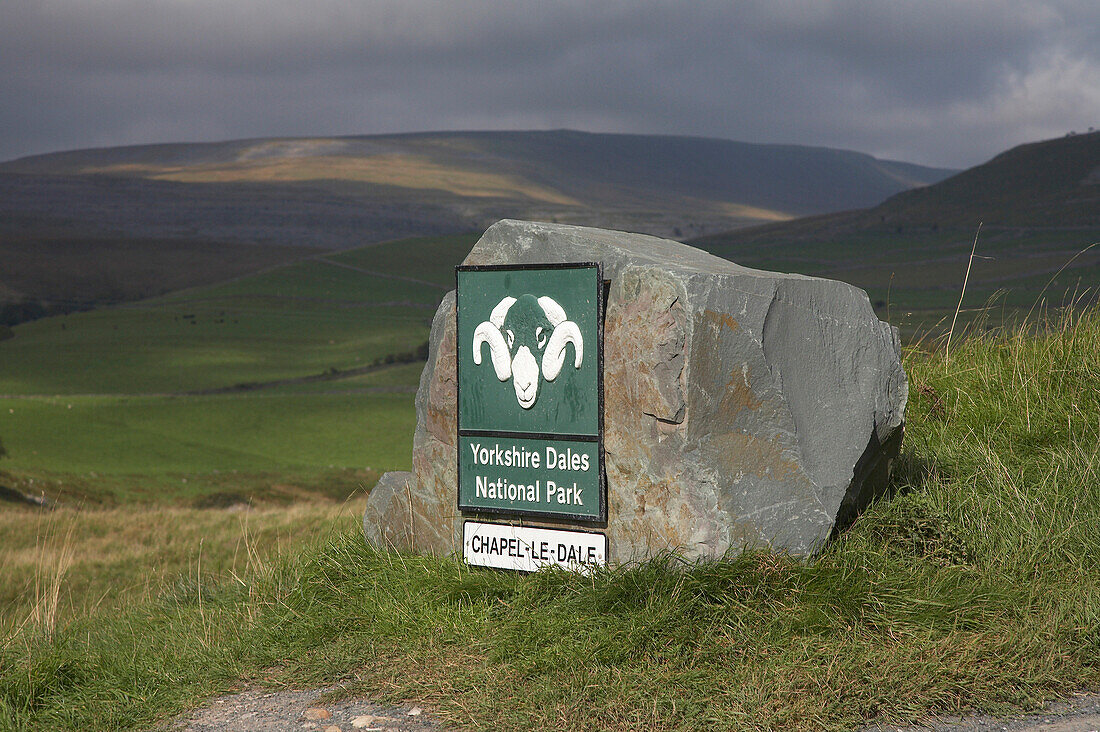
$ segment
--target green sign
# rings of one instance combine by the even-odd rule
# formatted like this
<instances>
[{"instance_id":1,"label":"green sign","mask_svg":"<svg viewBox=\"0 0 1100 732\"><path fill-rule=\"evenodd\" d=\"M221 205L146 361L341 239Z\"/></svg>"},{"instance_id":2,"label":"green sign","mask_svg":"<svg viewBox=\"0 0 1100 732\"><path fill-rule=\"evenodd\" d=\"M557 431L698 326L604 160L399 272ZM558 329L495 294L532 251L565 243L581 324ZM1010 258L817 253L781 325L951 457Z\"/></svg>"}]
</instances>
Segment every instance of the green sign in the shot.
<instances>
[{"instance_id":1,"label":"green sign","mask_svg":"<svg viewBox=\"0 0 1100 732\"><path fill-rule=\"evenodd\" d=\"M457 267L457 344L459 465L458 508L472 512L546 516L597 522L606 520L602 441L602 279L599 264Z\"/></svg>"}]
</instances>

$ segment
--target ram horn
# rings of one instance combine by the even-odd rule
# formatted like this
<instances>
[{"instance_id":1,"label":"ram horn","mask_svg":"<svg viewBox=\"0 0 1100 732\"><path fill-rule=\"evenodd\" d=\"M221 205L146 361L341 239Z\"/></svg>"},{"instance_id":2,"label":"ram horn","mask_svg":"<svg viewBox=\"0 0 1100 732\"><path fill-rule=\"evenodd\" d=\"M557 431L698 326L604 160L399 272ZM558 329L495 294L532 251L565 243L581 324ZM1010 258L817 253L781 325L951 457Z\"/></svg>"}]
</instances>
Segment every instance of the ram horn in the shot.
<instances>
[{"instance_id":1,"label":"ram horn","mask_svg":"<svg viewBox=\"0 0 1100 732\"><path fill-rule=\"evenodd\" d=\"M548 296L538 297L538 303L544 312L551 325L555 327L568 320L567 316L563 308L554 300Z\"/></svg>"},{"instance_id":2,"label":"ram horn","mask_svg":"<svg viewBox=\"0 0 1100 732\"><path fill-rule=\"evenodd\" d=\"M573 343L575 351L574 367L578 368L582 365L583 351L583 340L578 324L567 320L557 324L549 339L544 352L542 364L543 376L548 381L554 381L560 373L565 361L567 344Z\"/></svg>"},{"instance_id":3,"label":"ram horn","mask_svg":"<svg viewBox=\"0 0 1100 732\"><path fill-rule=\"evenodd\" d=\"M499 381L507 381L511 376L511 357L503 335L498 327L492 321L484 321L477 326L474 332L473 345L473 360L476 365L480 365L482 361L482 345L488 342L490 349L490 355L496 375Z\"/></svg>"},{"instance_id":4,"label":"ram horn","mask_svg":"<svg viewBox=\"0 0 1100 732\"><path fill-rule=\"evenodd\" d=\"M489 320L498 330L503 328L505 319L510 308L518 300L510 296L505 296L494 308L490 315Z\"/></svg>"}]
</instances>

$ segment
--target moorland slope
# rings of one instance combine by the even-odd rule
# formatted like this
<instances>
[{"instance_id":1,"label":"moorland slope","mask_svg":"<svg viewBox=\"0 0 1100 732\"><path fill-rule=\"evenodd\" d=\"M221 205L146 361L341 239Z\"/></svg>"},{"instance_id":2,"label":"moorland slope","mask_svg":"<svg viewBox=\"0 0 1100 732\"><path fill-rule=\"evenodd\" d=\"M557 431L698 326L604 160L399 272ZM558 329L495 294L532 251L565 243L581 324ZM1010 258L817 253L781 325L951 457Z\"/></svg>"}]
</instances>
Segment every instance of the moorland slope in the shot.
<instances>
[{"instance_id":1,"label":"moorland slope","mask_svg":"<svg viewBox=\"0 0 1100 732\"><path fill-rule=\"evenodd\" d=\"M881 309L880 317L892 316L897 323L934 322L955 307L970 263L967 302L979 306L1002 291L998 313L1028 311L1042 295L1046 302L1060 303L1063 297L1090 296L1100 284L1100 247L1085 251L1100 238L1100 132L1096 132L1033 143L1011 149L978 166L931 185L899 193L875 207L741 229L696 239L690 243L748 266L798 272L841 279L866 289ZM979 224L982 228L973 263L969 258Z\"/></svg>"},{"instance_id":2,"label":"moorland slope","mask_svg":"<svg viewBox=\"0 0 1100 732\"><path fill-rule=\"evenodd\" d=\"M689 226L691 214L704 219L751 222L775 220L876 204L894 193L940 180L954 171L880 159L858 152L810 146L754 144L717 139L647 135L597 134L559 130L540 132L459 132L328 138L246 140L204 144L174 144L82 150L35 156L0 164L0 174L88 177L195 184L294 184L326 182L330 191L406 200L411 204L436 204L476 227L484 222L477 217L499 218L495 206L504 205L554 215L631 215L649 229L674 221Z\"/></svg>"}]
</instances>

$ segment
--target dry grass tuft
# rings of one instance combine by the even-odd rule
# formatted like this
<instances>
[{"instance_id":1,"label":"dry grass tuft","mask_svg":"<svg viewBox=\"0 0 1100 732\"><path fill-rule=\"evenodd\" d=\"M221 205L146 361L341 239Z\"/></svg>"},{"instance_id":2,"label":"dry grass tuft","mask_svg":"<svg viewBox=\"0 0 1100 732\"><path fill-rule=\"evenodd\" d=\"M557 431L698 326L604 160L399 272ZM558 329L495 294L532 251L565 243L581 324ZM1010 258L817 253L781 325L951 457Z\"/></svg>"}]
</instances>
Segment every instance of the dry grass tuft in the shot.
<instances>
[{"instance_id":1,"label":"dry grass tuft","mask_svg":"<svg viewBox=\"0 0 1100 732\"><path fill-rule=\"evenodd\" d=\"M49 512L28 508L9 508L0 513L0 631L7 638L30 630L51 635L59 624L95 613L149 601L180 584L200 587L206 582L229 578L255 592L252 579L270 570L271 559L361 517L361 500L340 504L319 500L282 507L252 508L236 506L224 510L135 505L109 509L60 508Z\"/></svg>"}]
</instances>

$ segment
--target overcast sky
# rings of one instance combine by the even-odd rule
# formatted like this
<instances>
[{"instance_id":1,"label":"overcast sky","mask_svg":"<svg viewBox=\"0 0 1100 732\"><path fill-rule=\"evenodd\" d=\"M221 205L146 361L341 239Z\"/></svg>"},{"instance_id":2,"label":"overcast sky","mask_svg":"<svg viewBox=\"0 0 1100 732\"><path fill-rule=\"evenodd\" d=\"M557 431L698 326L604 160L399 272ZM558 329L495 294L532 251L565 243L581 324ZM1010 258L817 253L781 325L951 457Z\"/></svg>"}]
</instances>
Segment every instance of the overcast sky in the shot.
<instances>
[{"instance_id":1,"label":"overcast sky","mask_svg":"<svg viewBox=\"0 0 1100 732\"><path fill-rule=\"evenodd\" d=\"M1092 0L1034 2L1001 0L800 0L565 1L446 0L0 0L0 160L63 149L172 141L209 141L244 137L364 134L427 130L571 128L592 131L678 134L842 147L932 165L967 167L1019 143L1100 127L1100 2Z\"/></svg>"}]
</instances>

